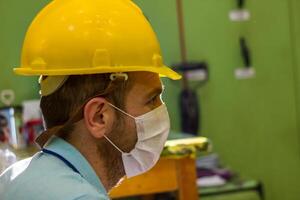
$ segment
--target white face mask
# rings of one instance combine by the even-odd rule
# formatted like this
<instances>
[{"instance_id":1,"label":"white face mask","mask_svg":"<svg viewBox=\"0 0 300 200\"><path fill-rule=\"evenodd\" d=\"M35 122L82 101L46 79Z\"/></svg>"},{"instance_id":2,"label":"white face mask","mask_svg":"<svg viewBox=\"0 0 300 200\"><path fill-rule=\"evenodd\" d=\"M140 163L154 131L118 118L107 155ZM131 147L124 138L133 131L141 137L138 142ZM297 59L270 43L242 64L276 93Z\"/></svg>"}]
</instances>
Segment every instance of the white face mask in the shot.
<instances>
[{"instance_id":1,"label":"white face mask","mask_svg":"<svg viewBox=\"0 0 300 200\"><path fill-rule=\"evenodd\" d=\"M124 111L109 103L112 107L126 115L134 119L136 124L137 136L138 139L134 149L131 152L127 153L123 151L114 144L108 137L104 136L116 149L122 153L122 159L126 175L128 178L139 175L146 172L152 168L156 164L159 159L170 130L170 122L168 112L165 103L155 109L143 115L138 117L134 117Z\"/></svg>"}]
</instances>

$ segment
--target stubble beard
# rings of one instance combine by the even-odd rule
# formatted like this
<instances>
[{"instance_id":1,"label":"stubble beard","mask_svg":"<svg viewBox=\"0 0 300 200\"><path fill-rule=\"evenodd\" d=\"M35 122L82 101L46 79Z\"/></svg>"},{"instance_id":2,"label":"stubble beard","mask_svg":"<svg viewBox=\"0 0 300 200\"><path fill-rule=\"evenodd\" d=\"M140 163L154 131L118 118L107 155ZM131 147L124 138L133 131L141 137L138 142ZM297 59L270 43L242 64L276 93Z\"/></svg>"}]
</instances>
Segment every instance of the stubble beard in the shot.
<instances>
[{"instance_id":1,"label":"stubble beard","mask_svg":"<svg viewBox=\"0 0 300 200\"><path fill-rule=\"evenodd\" d=\"M104 163L104 166L106 170L106 175L110 189L114 187L118 184L119 184L121 179L125 176L125 172L123 163L122 158L122 154L105 139L98 146L98 150ZM107 135L108 138L116 145L123 150L123 151L128 152L134 147L136 141L130 141L131 138L128 136L132 135L130 128L126 127L125 120L123 119L119 119L114 122L114 130Z\"/></svg>"}]
</instances>

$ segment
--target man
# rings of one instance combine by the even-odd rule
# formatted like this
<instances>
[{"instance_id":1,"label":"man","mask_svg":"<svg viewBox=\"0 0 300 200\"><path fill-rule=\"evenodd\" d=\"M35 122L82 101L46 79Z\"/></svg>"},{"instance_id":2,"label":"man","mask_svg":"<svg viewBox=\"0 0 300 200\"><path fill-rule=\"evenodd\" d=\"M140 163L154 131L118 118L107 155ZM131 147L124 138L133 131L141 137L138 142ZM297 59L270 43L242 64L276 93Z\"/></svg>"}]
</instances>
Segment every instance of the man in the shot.
<instances>
[{"instance_id":1,"label":"man","mask_svg":"<svg viewBox=\"0 0 300 200\"><path fill-rule=\"evenodd\" d=\"M129 178L144 173L153 167L158 160L170 128L167 110L161 99L163 89L159 76L166 76L175 80L180 79L180 75L163 65L159 45L150 25L138 7L129 0L54 0L40 12L31 25L26 35L22 55L22 67L15 69L16 73L23 75L41 75L40 81L41 89L41 107L46 130L36 140L42 150L30 159L19 162L6 171L0 178L0 198L6 200L25 199L36 200L45 199L108 199L107 193L125 176Z\"/></svg>"}]
</instances>

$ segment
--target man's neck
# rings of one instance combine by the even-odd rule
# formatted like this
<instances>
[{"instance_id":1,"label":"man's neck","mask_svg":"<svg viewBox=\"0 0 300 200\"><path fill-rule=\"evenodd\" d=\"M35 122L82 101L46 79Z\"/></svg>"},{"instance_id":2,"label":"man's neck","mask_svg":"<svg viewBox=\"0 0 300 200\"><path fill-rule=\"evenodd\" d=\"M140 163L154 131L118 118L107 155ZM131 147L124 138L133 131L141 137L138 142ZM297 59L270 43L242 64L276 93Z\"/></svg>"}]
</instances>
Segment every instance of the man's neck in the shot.
<instances>
[{"instance_id":1,"label":"man's neck","mask_svg":"<svg viewBox=\"0 0 300 200\"><path fill-rule=\"evenodd\" d=\"M105 168L103 161L102 162L99 155L97 152L97 147L95 144L91 144L91 142L82 138L80 140L76 139L73 137L69 137L65 138L65 140L76 148L85 158L89 163L101 181L101 182L106 190L107 191L109 191L111 188L109 181L106 174L107 174Z\"/></svg>"},{"instance_id":2,"label":"man's neck","mask_svg":"<svg viewBox=\"0 0 300 200\"><path fill-rule=\"evenodd\" d=\"M111 166L103 156L110 156L108 152L108 155L100 155L97 145L93 139L81 137L81 138L75 137L79 135L77 134L70 134L73 135L66 138L65 139L65 140L76 148L86 159L94 170L103 185L107 192L109 192L120 180L123 176L123 172L118 173L115 171L119 171L121 170L115 168L117 168L117 166ZM107 171L110 170L112 171Z\"/></svg>"}]
</instances>

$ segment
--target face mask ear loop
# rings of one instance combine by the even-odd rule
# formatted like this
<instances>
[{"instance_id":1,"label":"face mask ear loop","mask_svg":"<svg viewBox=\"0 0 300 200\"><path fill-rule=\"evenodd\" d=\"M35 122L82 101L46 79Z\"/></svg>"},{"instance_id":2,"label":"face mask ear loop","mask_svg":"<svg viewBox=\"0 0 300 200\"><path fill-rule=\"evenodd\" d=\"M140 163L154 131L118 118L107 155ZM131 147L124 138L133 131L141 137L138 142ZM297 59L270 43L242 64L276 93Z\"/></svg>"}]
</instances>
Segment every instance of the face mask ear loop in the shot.
<instances>
[{"instance_id":1,"label":"face mask ear loop","mask_svg":"<svg viewBox=\"0 0 300 200\"><path fill-rule=\"evenodd\" d=\"M108 102L108 104L117 110L126 115L134 119L135 119L135 117L127 113L119 108Z\"/></svg>"},{"instance_id":2,"label":"face mask ear loop","mask_svg":"<svg viewBox=\"0 0 300 200\"><path fill-rule=\"evenodd\" d=\"M127 154L124 152L118 147L105 135L104 134L104 138L112 145L120 152L123 154Z\"/></svg>"}]
</instances>

